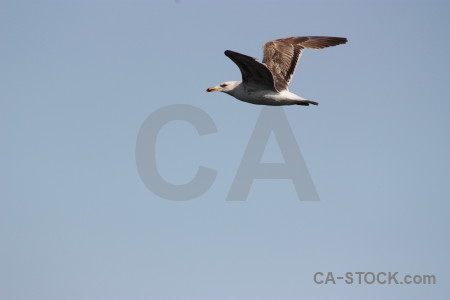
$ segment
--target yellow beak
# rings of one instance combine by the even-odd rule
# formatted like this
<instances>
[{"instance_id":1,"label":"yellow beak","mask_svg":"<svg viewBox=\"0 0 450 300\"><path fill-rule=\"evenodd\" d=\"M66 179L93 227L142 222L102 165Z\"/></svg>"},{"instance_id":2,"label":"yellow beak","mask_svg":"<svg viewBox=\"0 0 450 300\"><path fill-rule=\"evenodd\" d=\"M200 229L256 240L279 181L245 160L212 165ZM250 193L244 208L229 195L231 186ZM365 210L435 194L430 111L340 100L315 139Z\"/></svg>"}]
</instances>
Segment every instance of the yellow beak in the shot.
<instances>
[{"instance_id":1,"label":"yellow beak","mask_svg":"<svg viewBox=\"0 0 450 300\"><path fill-rule=\"evenodd\" d=\"M213 87L209 88L205 91L208 92L218 91L218 88L216 87Z\"/></svg>"}]
</instances>

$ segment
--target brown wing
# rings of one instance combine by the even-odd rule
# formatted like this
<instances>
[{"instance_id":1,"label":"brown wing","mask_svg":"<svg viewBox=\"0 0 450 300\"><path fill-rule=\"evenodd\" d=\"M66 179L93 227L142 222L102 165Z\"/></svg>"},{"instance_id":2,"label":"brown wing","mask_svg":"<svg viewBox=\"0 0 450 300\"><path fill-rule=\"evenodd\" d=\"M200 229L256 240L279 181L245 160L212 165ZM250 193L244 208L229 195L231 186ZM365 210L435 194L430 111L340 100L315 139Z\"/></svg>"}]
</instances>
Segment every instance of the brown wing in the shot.
<instances>
[{"instance_id":1,"label":"brown wing","mask_svg":"<svg viewBox=\"0 0 450 300\"><path fill-rule=\"evenodd\" d=\"M255 59L249 56L238 53L230 50L227 50L223 53L232 60L239 68L241 72L242 76L242 81L247 84L252 85L258 88L262 87L269 90L276 91L273 76L269 69L263 64L259 62Z\"/></svg>"},{"instance_id":2,"label":"brown wing","mask_svg":"<svg viewBox=\"0 0 450 300\"><path fill-rule=\"evenodd\" d=\"M305 48L316 49L322 49L328 47L346 43L348 39L337 37L308 36L306 37L291 37L270 41L264 44L263 57L263 63L266 65L273 75L275 83L275 87L278 91L287 90L290 81L294 73L297 62Z\"/></svg>"}]
</instances>

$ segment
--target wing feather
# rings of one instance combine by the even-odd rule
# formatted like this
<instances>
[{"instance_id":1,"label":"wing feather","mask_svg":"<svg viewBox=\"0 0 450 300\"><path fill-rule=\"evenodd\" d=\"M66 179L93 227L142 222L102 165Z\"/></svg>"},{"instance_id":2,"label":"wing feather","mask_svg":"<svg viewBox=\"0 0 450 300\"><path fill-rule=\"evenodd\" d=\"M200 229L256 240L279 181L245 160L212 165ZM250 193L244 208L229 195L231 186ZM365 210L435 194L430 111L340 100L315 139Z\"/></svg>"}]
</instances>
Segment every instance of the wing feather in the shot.
<instances>
[{"instance_id":1,"label":"wing feather","mask_svg":"<svg viewBox=\"0 0 450 300\"><path fill-rule=\"evenodd\" d=\"M264 44L263 53L263 64L266 65L273 75L275 87L278 91L287 90L290 81L294 73L298 61L304 49L322 49L328 47L346 43L348 39L339 37L309 36L304 37L291 37L270 41Z\"/></svg>"},{"instance_id":2,"label":"wing feather","mask_svg":"<svg viewBox=\"0 0 450 300\"><path fill-rule=\"evenodd\" d=\"M275 86L274 79L272 74L270 70L263 64L259 62L255 59L249 56L238 53L230 50L227 50L223 53L232 60L239 68L241 72L242 76L242 81L249 85L254 85L260 88L262 87L269 90L276 91Z\"/></svg>"}]
</instances>

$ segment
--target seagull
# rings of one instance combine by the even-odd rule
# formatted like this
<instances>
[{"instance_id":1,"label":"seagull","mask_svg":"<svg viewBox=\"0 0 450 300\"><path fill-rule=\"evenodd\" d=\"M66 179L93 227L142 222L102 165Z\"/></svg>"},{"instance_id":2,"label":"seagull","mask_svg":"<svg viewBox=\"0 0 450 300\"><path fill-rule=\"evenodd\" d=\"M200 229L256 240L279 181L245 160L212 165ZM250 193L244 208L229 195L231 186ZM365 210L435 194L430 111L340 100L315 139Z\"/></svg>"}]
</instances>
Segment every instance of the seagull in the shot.
<instances>
[{"instance_id":1,"label":"seagull","mask_svg":"<svg viewBox=\"0 0 450 300\"><path fill-rule=\"evenodd\" d=\"M308 106L311 104L318 105L318 103L303 98L293 93L289 92L288 87L294 73L297 62L301 55L304 49L322 49L328 47L346 43L348 39L340 37L310 36L303 37L291 37L273 40L265 43L263 47L263 58L262 63L258 62L255 58L229 50L225 50L224 54L232 60L240 69L242 76L242 81L228 81L207 89L206 92L220 91L232 96L242 101L254 104L275 106L286 105L299 105Z\"/></svg>"}]
</instances>

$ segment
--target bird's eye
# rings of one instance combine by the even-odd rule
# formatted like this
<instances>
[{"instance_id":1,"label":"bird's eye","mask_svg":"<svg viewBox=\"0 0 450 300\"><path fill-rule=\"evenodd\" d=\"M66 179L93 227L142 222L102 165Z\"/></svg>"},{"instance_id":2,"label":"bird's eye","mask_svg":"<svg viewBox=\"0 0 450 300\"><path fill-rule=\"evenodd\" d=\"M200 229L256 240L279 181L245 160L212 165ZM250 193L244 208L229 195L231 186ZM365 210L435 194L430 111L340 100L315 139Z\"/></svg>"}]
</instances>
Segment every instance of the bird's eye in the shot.
<instances>
[{"instance_id":1,"label":"bird's eye","mask_svg":"<svg viewBox=\"0 0 450 300\"><path fill-rule=\"evenodd\" d=\"M224 88L225 86L226 88L227 84L221 84L220 87Z\"/></svg>"}]
</instances>

